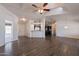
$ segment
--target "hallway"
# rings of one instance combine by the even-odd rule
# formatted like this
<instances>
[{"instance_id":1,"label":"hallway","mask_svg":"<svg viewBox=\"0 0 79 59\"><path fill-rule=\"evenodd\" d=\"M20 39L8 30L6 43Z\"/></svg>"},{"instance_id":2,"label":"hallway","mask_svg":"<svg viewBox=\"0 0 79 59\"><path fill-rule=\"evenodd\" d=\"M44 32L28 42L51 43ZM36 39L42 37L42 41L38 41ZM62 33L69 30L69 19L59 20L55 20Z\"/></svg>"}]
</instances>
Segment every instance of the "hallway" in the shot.
<instances>
[{"instance_id":1,"label":"hallway","mask_svg":"<svg viewBox=\"0 0 79 59\"><path fill-rule=\"evenodd\" d=\"M32 39L25 37L19 37L19 40L12 42L8 43L4 46L0 48L0 55L5 56L75 56L79 55L79 40L75 39L66 38L60 37L52 38L54 37L50 38L48 37L45 39L35 38L37 39L33 38L35 39L32 38Z\"/></svg>"}]
</instances>

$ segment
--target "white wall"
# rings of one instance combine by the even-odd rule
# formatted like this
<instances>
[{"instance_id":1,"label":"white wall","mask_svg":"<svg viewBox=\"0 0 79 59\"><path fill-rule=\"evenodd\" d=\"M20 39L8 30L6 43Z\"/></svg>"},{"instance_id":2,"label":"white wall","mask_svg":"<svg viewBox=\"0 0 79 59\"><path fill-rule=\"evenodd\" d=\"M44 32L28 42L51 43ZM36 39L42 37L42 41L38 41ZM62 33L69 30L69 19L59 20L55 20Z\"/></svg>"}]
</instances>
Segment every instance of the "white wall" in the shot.
<instances>
[{"instance_id":1,"label":"white wall","mask_svg":"<svg viewBox=\"0 0 79 59\"><path fill-rule=\"evenodd\" d=\"M13 40L17 40L18 38L17 37L18 35L17 28L18 30L17 26L17 22L18 18L13 14L2 6L0 4L0 46L4 45L5 43L4 44L5 36L5 20L7 20L12 21L13 25Z\"/></svg>"},{"instance_id":2,"label":"white wall","mask_svg":"<svg viewBox=\"0 0 79 59\"><path fill-rule=\"evenodd\" d=\"M19 32L19 36L25 36L30 37L30 35L31 27L30 27L32 19L31 21L30 19L25 22L21 21L18 22L19 29L18 27Z\"/></svg>"},{"instance_id":3,"label":"white wall","mask_svg":"<svg viewBox=\"0 0 79 59\"><path fill-rule=\"evenodd\" d=\"M26 23L18 23L19 29L19 36L26 36L26 30L27 32L26 27Z\"/></svg>"},{"instance_id":4,"label":"white wall","mask_svg":"<svg viewBox=\"0 0 79 59\"><path fill-rule=\"evenodd\" d=\"M31 32L31 24L32 20L28 20L26 23L26 36L28 37L32 37L30 36Z\"/></svg>"},{"instance_id":5,"label":"white wall","mask_svg":"<svg viewBox=\"0 0 79 59\"><path fill-rule=\"evenodd\" d=\"M73 14L68 14L66 15L62 15L54 16L54 18L55 18L57 22L56 24L57 28L56 26L56 32L57 36L64 37L74 38L78 38L79 40L79 15ZM65 30L64 26L68 26L67 30L66 28Z\"/></svg>"},{"instance_id":6,"label":"white wall","mask_svg":"<svg viewBox=\"0 0 79 59\"><path fill-rule=\"evenodd\" d=\"M3 21L4 23L4 21L0 15L0 46L4 45L4 43L5 35L4 37L5 33L3 32L5 32L4 25ZM1 11L0 13L1 15Z\"/></svg>"}]
</instances>

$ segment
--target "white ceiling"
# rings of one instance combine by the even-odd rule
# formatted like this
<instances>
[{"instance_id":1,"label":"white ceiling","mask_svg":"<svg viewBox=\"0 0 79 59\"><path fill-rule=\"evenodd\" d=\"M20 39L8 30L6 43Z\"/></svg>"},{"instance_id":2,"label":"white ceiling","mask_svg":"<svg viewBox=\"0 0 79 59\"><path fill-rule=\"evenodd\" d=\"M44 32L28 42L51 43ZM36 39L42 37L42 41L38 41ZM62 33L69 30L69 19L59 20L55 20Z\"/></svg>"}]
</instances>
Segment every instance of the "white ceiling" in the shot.
<instances>
[{"instance_id":1,"label":"white ceiling","mask_svg":"<svg viewBox=\"0 0 79 59\"><path fill-rule=\"evenodd\" d=\"M34 4L38 6L38 7L42 7L43 3L5 3L1 5L3 5L3 6L16 15L16 16L21 17L35 17L33 18L37 17L41 17L41 15L40 14L35 12L36 11L33 11L37 9L33 7L32 4ZM63 4L55 3L49 3L48 6L44 7L46 8L53 9L61 6Z\"/></svg>"},{"instance_id":2,"label":"white ceiling","mask_svg":"<svg viewBox=\"0 0 79 59\"><path fill-rule=\"evenodd\" d=\"M2 5L6 8L17 16L20 17L34 18L39 18L43 16L38 13L37 13L33 11L37 9L33 7L32 4L36 4L36 5L41 7L43 4L44 3L3 3L5 4L0 4ZM76 14L74 13L79 14L79 3L68 3L70 4L66 3L64 4L54 3L48 3L48 6L44 7L47 8L51 9L51 11L46 13L45 16L56 15L65 14L65 12L70 13L72 13ZM58 8L61 7L63 8Z\"/></svg>"}]
</instances>

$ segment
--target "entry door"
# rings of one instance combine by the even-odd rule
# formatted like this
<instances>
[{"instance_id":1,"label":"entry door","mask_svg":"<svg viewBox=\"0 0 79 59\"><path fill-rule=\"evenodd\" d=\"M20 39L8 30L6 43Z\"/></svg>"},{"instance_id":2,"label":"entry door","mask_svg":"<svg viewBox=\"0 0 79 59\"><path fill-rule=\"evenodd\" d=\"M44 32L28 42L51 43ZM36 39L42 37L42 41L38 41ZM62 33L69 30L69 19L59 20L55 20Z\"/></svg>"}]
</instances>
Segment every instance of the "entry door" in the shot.
<instances>
[{"instance_id":1,"label":"entry door","mask_svg":"<svg viewBox=\"0 0 79 59\"><path fill-rule=\"evenodd\" d=\"M13 33L12 28L12 24L10 23L6 23L5 26L5 43L7 43L11 41L12 41L13 38L12 35L13 37L12 33L13 35L12 31Z\"/></svg>"}]
</instances>

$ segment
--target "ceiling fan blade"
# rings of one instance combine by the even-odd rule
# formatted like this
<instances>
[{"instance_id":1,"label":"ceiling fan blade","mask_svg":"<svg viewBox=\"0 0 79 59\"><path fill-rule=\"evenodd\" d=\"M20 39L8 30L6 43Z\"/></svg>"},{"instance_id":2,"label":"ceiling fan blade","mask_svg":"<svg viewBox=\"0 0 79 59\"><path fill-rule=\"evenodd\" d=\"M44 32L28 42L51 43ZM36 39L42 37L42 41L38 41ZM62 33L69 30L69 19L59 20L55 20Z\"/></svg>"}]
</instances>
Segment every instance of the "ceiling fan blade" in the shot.
<instances>
[{"instance_id":1,"label":"ceiling fan blade","mask_svg":"<svg viewBox=\"0 0 79 59\"><path fill-rule=\"evenodd\" d=\"M42 9L45 11L50 11L50 9Z\"/></svg>"},{"instance_id":2,"label":"ceiling fan blade","mask_svg":"<svg viewBox=\"0 0 79 59\"><path fill-rule=\"evenodd\" d=\"M38 7L34 4L31 5L36 8Z\"/></svg>"},{"instance_id":3,"label":"ceiling fan blade","mask_svg":"<svg viewBox=\"0 0 79 59\"><path fill-rule=\"evenodd\" d=\"M48 3L44 3L43 6L44 7L48 5Z\"/></svg>"}]
</instances>

